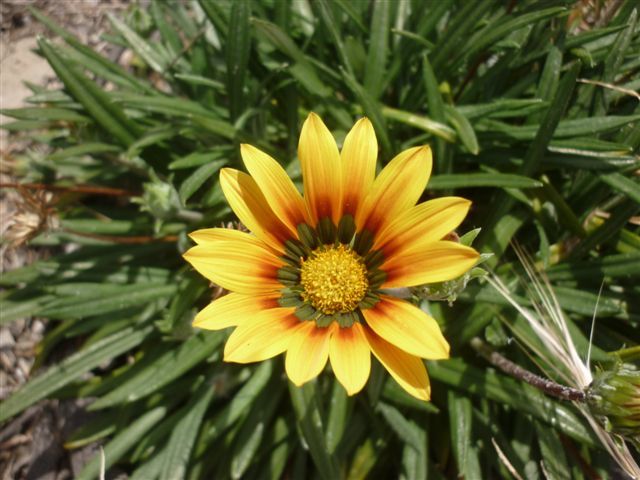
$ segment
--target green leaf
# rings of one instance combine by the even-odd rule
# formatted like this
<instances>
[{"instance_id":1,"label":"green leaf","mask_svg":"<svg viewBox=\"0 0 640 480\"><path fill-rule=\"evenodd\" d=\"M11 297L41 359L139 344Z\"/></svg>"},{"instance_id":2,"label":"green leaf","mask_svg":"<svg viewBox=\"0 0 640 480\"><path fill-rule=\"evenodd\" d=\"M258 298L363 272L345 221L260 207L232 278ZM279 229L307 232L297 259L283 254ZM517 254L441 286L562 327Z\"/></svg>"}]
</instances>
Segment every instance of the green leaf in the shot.
<instances>
[{"instance_id":1,"label":"green leaf","mask_svg":"<svg viewBox=\"0 0 640 480\"><path fill-rule=\"evenodd\" d=\"M182 413L176 427L171 433L167 446L163 453L163 461L160 468L160 480L176 480L185 478L192 449L199 431L202 419L213 397L215 389L206 381L201 388L195 392L191 401L183 408Z\"/></svg>"},{"instance_id":2,"label":"green leaf","mask_svg":"<svg viewBox=\"0 0 640 480\"><path fill-rule=\"evenodd\" d=\"M375 0L373 3L373 10L371 21L369 44L364 81L364 87L374 99L379 97L382 91L385 81L385 71L388 49L388 44L389 26L391 19L391 2L384 0Z\"/></svg>"},{"instance_id":3,"label":"green leaf","mask_svg":"<svg viewBox=\"0 0 640 480\"><path fill-rule=\"evenodd\" d=\"M479 153L480 149L476 135L472 126L468 119L454 107L445 105L445 112L447 119L454 127L460 139L467 150L475 156Z\"/></svg>"},{"instance_id":4,"label":"green leaf","mask_svg":"<svg viewBox=\"0 0 640 480\"><path fill-rule=\"evenodd\" d=\"M228 149L222 149L218 150L198 152L194 152L171 162L167 167L171 170L186 169L188 168L199 167L219 159L220 158L229 155Z\"/></svg>"},{"instance_id":5,"label":"green leaf","mask_svg":"<svg viewBox=\"0 0 640 480\"><path fill-rule=\"evenodd\" d=\"M266 435L267 428L277 408L282 396L284 389L284 385L279 379L277 383L273 382L268 387L264 389L260 396L256 401L259 408L252 409L237 435L236 444L231 454L231 478L236 479L242 478L250 465L255 462L258 450L263 442Z\"/></svg>"},{"instance_id":6,"label":"green leaf","mask_svg":"<svg viewBox=\"0 0 640 480\"><path fill-rule=\"evenodd\" d=\"M583 262L577 261L566 262L553 266L546 272L549 279L554 281L565 280L590 281L599 284L603 276L610 278L635 278L640 276L640 253L629 253L627 254L602 256L598 258L593 258Z\"/></svg>"},{"instance_id":7,"label":"green leaf","mask_svg":"<svg viewBox=\"0 0 640 480\"><path fill-rule=\"evenodd\" d=\"M321 22L325 27L329 34L329 36L334 45L343 68L349 77L351 77L355 82L355 75L354 70L344 45L341 34L338 28L339 27L339 23L334 16L332 6L327 0L317 0L314 4L318 11Z\"/></svg>"},{"instance_id":8,"label":"green leaf","mask_svg":"<svg viewBox=\"0 0 640 480\"><path fill-rule=\"evenodd\" d=\"M331 93L329 88L319 78L313 66L304 53L298 47L292 39L276 25L267 21L260 19L252 18L251 22L255 29L270 43L279 50L296 62L294 66L288 70L309 92L326 98Z\"/></svg>"},{"instance_id":9,"label":"green leaf","mask_svg":"<svg viewBox=\"0 0 640 480\"><path fill-rule=\"evenodd\" d=\"M335 457L328 452L327 445L325 441L326 436L318 403L319 402L318 393L315 387L315 382L309 382L300 387L296 387L293 383L289 382L289 387L291 399L298 424L302 435L307 445L312 458L320 476L326 480L332 480L340 477Z\"/></svg>"},{"instance_id":10,"label":"green leaf","mask_svg":"<svg viewBox=\"0 0 640 480\"><path fill-rule=\"evenodd\" d=\"M249 20L251 12L251 3L247 0L236 0L231 5L231 9L226 50L227 78L227 89L229 95L231 120L236 120L240 115L244 108L244 95L245 81L251 43L251 35L249 35Z\"/></svg>"},{"instance_id":11,"label":"green leaf","mask_svg":"<svg viewBox=\"0 0 640 480\"><path fill-rule=\"evenodd\" d=\"M416 115L412 113L388 107L382 107L382 113L385 117L408 125L419 129L453 143L457 138L455 130L444 124L435 121L427 117Z\"/></svg>"},{"instance_id":12,"label":"green leaf","mask_svg":"<svg viewBox=\"0 0 640 480\"><path fill-rule=\"evenodd\" d=\"M608 174L599 175L600 180L615 189L629 197L631 199L640 204L640 183L618 173L612 173Z\"/></svg>"},{"instance_id":13,"label":"green leaf","mask_svg":"<svg viewBox=\"0 0 640 480\"><path fill-rule=\"evenodd\" d=\"M403 457L403 465L407 479L421 479L426 477L427 469L427 451L426 432L413 422L405 418L400 411L393 407L380 402L377 406L377 410L381 412L390 427L400 438L406 445Z\"/></svg>"},{"instance_id":14,"label":"green leaf","mask_svg":"<svg viewBox=\"0 0 640 480\"><path fill-rule=\"evenodd\" d=\"M86 155L95 155L105 153L115 153L120 151L120 148L116 146L102 143L93 143L89 142L63 149L49 155L49 160L54 161L62 160L67 158L78 157Z\"/></svg>"},{"instance_id":15,"label":"green leaf","mask_svg":"<svg viewBox=\"0 0 640 480\"><path fill-rule=\"evenodd\" d=\"M56 298L54 295L45 294L43 295L35 295L30 298L16 298L15 300L4 298L2 300L2 307L0 310L0 325L6 324L22 318L33 316L40 312L42 308Z\"/></svg>"},{"instance_id":16,"label":"green leaf","mask_svg":"<svg viewBox=\"0 0 640 480\"><path fill-rule=\"evenodd\" d=\"M2 422L82 376L104 362L112 359L130 350L140 344L152 331L151 327L132 327L120 331L72 355L63 361L48 368L46 372L41 373L32 379L10 397L4 401L0 410L0 422Z\"/></svg>"},{"instance_id":17,"label":"green leaf","mask_svg":"<svg viewBox=\"0 0 640 480\"><path fill-rule=\"evenodd\" d=\"M94 119L103 128L123 145L128 146L134 142L136 136L140 134L140 129L134 122L127 118L122 110L112 102L106 93L83 75L65 62L56 51L55 47L47 40L40 38L38 42L38 46L56 73L74 98L83 105L85 109Z\"/></svg>"},{"instance_id":18,"label":"green leaf","mask_svg":"<svg viewBox=\"0 0 640 480\"><path fill-rule=\"evenodd\" d=\"M136 287L133 292L130 286L115 286L106 292L94 291L84 291L80 297L62 298L45 306L38 314L53 318L82 318L122 310L128 307L147 304L155 300L160 300L168 298L176 291L176 285L168 285L152 284Z\"/></svg>"},{"instance_id":19,"label":"green leaf","mask_svg":"<svg viewBox=\"0 0 640 480\"><path fill-rule=\"evenodd\" d=\"M57 121L76 122L85 123L89 121L87 117L79 114L75 111L61 108L51 107L44 108L30 107L24 107L26 108L8 109L0 109L0 114L17 119L28 120L38 120Z\"/></svg>"},{"instance_id":20,"label":"green leaf","mask_svg":"<svg viewBox=\"0 0 640 480\"><path fill-rule=\"evenodd\" d=\"M201 166L197 169L188 177L184 180L179 189L179 194L182 201L185 204L190 197L211 177L223 166L226 164L226 160L217 160Z\"/></svg>"},{"instance_id":21,"label":"green leaf","mask_svg":"<svg viewBox=\"0 0 640 480\"><path fill-rule=\"evenodd\" d=\"M616 130L623 126L632 124L640 119L640 115L593 117L569 120L565 120L559 123L556 130L553 134L553 138L564 138L591 135L596 135ZM515 140L530 140L536 137L539 127L538 125L530 125L518 126L510 125L494 120L484 120L481 124L482 130L487 131L499 132Z\"/></svg>"},{"instance_id":22,"label":"green leaf","mask_svg":"<svg viewBox=\"0 0 640 480\"><path fill-rule=\"evenodd\" d=\"M74 59L80 65L117 85L127 88L152 94L157 92L145 80L141 79L130 73L116 63L113 62L97 53L91 48L81 43L76 37L66 30L60 27L51 19L35 8L29 7L30 13L38 20L62 38L73 48L64 50L64 52Z\"/></svg>"},{"instance_id":23,"label":"green leaf","mask_svg":"<svg viewBox=\"0 0 640 480\"><path fill-rule=\"evenodd\" d=\"M471 57L497 42L498 40L519 29L544 20L558 16L570 14L566 7L552 7L513 17L505 16L494 22L490 23L482 30L478 32L467 41L468 48L462 48L460 56Z\"/></svg>"},{"instance_id":24,"label":"green leaf","mask_svg":"<svg viewBox=\"0 0 640 480\"><path fill-rule=\"evenodd\" d=\"M164 406L159 406L143 414L143 415L130 425L118 433L104 448L105 467L107 469L113 465L131 449L150 429L164 418L168 409ZM87 480L98 478L101 467L101 462L100 455L96 454L92 459L76 477L77 480Z\"/></svg>"},{"instance_id":25,"label":"green leaf","mask_svg":"<svg viewBox=\"0 0 640 480\"><path fill-rule=\"evenodd\" d=\"M329 412L326 431L326 441L328 453L333 455L341 441L346 428L350 401L349 403L345 388L335 379L333 383L332 391L329 404Z\"/></svg>"},{"instance_id":26,"label":"green leaf","mask_svg":"<svg viewBox=\"0 0 640 480\"><path fill-rule=\"evenodd\" d=\"M91 404L88 409L93 410L103 409L117 405L133 402L149 395L180 377L196 365L204 360L217 350L224 338L220 332L194 335L184 342L177 348L170 349L163 355L150 362L142 361L140 367L131 378Z\"/></svg>"},{"instance_id":27,"label":"green leaf","mask_svg":"<svg viewBox=\"0 0 640 480\"><path fill-rule=\"evenodd\" d=\"M157 72L162 74L167 70L170 60L166 55L162 55L156 48L146 41L113 14L109 13L107 15L114 28L123 36L134 52L142 58L148 66Z\"/></svg>"},{"instance_id":28,"label":"green leaf","mask_svg":"<svg viewBox=\"0 0 640 480\"><path fill-rule=\"evenodd\" d=\"M591 430L587 428L571 409L557 402L550 399L533 387L500 374L490 371L486 371L470 365L459 359L435 362L428 362L430 376L453 387L480 397L490 399L510 406L522 414L527 413L553 427L579 442L592 446L597 445L597 440Z\"/></svg>"},{"instance_id":29,"label":"green leaf","mask_svg":"<svg viewBox=\"0 0 640 480\"><path fill-rule=\"evenodd\" d=\"M443 189L482 187L521 188L519 189L538 188L543 186L542 182L520 175L492 173L468 173L464 174L435 175L429 180L428 188L437 190Z\"/></svg>"},{"instance_id":30,"label":"green leaf","mask_svg":"<svg viewBox=\"0 0 640 480\"><path fill-rule=\"evenodd\" d=\"M458 475L467 478L482 478L477 449L473 442L473 436L472 432L473 424L472 405L469 399L450 390L448 393L449 421L449 427L452 437L453 450L458 468Z\"/></svg>"}]
</instances>

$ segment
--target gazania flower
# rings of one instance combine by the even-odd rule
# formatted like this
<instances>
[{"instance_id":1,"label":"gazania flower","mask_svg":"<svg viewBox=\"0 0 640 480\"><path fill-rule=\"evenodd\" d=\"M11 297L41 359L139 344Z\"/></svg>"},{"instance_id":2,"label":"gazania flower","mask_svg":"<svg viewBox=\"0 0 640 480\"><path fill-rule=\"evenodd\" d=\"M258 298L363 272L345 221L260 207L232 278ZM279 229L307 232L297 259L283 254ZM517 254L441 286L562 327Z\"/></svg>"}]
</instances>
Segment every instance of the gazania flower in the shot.
<instances>
[{"instance_id":1,"label":"gazania flower","mask_svg":"<svg viewBox=\"0 0 640 480\"><path fill-rule=\"evenodd\" d=\"M232 292L212 302L193 320L196 327L214 330L235 327L224 348L225 361L244 363L261 361L286 352L286 375L298 386L316 377L330 361L334 373L350 395L359 392L368 380L372 353L407 392L420 399L430 399L430 385L423 359L443 359L449 357L449 347L435 320L414 305L390 295L388 289L446 281L460 276L474 265L479 254L471 248L442 239L463 221L471 202L458 197L441 198L416 205L428 181L432 166L431 150L426 146L413 147L394 157L376 178L377 141L371 123L365 118L358 121L346 137L341 153L325 124L312 112L303 125L298 153L302 168L304 193L303 197L277 161L251 145L241 145L242 158L250 175L234 169L222 169L220 178L222 189L232 209L251 233L217 228L194 231L190 237L198 244L183 255L199 273Z\"/></svg>"}]
</instances>

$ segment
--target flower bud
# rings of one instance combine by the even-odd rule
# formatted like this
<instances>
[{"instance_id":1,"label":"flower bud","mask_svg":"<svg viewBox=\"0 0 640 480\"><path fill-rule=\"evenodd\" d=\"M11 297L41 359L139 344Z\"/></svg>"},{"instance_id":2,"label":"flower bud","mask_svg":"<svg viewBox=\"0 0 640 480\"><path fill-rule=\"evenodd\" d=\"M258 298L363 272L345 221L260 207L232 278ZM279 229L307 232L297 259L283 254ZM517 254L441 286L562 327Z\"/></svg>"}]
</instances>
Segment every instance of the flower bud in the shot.
<instances>
[{"instance_id":1,"label":"flower bud","mask_svg":"<svg viewBox=\"0 0 640 480\"><path fill-rule=\"evenodd\" d=\"M586 392L590 410L601 422L607 431L621 435L640 448L640 371L633 365L626 363L619 362L610 370L603 370L595 374L594 380Z\"/></svg>"}]
</instances>

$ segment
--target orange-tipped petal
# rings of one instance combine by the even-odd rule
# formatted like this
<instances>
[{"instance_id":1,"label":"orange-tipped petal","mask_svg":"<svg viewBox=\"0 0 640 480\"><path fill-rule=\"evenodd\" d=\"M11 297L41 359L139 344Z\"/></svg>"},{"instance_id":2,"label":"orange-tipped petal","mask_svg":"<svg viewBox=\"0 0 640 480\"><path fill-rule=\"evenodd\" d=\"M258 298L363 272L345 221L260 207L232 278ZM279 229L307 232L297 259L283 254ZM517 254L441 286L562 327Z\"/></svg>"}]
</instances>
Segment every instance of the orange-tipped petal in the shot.
<instances>
[{"instance_id":1,"label":"orange-tipped petal","mask_svg":"<svg viewBox=\"0 0 640 480\"><path fill-rule=\"evenodd\" d=\"M480 254L472 248L450 241L438 241L425 244L422 248L416 247L404 254L393 256L385 261L380 268L386 272L387 276L382 288L406 287L452 280L462 275L475 265Z\"/></svg>"},{"instance_id":2,"label":"orange-tipped petal","mask_svg":"<svg viewBox=\"0 0 640 480\"><path fill-rule=\"evenodd\" d=\"M379 232L387 226L391 220L416 204L425 188L429 179L432 167L432 158L431 149L427 146L409 148L391 160L375 180L368 195L365 199L361 209L357 212L356 223L359 230L364 228L374 232Z\"/></svg>"},{"instance_id":3,"label":"orange-tipped petal","mask_svg":"<svg viewBox=\"0 0 640 480\"><path fill-rule=\"evenodd\" d=\"M250 175L231 168L223 168L220 174L220 183L224 194L229 204L241 222L255 235L277 251L282 252L284 243L293 236L291 231L282 223L271 209L265 197L257 184Z\"/></svg>"},{"instance_id":4,"label":"orange-tipped petal","mask_svg":"<svg viewBox=\"0 0 640 480\"><path fill-rule=\"evenodd\" d=\"M297 225L304 223L310 223L303 199L284 169L276 160L260 150L248 144L241 144L241 153L245 166L259 187L272 210L283 223L293 232L297 232Z\"/></svg>"},{"instance_id":5,"label":"orange-tipped petal","mask_svg":"<svg viewBox=\"0 0 640 480\"><path fill-rule=\"evenodd\" d=\"M446 235L456 229L467 215L471 202L459 197L444 197L425 202L413 207L395 220L379 235L374 244L373 249L382 249L388 259L394 255L400 255L406 252L423 248L427 244L440 240Z\"/></svg>"},{"instance_id":6,"label":"orange-tipped petal","mask_svg":"<svg viewBox=\"0 0 640 480\"><path fill-rule=\"evenodd\" d=\"M363 388L366 383L370 373L370 348L362 326L358 323L354 323L351 327L341 328L335 322L331 325L334 330L331 338L329 352L331 365L337 379L344 386L349 396L357 393Z\"/></svg>"},{"instance_id":7,"label":"orange-tipped petal","mask_svg":"<svg viewBox=\"0 0 640 480\"><path fill-rule=\"evenodd\" d=\"M387 296L382 296L380 301L373 307L362 311L368 326L378 335L390 343L412 355L431 360L449 358L449 346L435 320L417 307L403 300Z\"/></svg>"},{"instance_id":8,"label":"orange-tipped petal","mask_svg":"<svg viewBox=\"0 0 640 480\"><path fill-rule=\"evenodd\" d=\"M304 321L301 326L295 333L288 347L286 355L285 366L288 377L296 386L300 386L310 380L316 377L324 368L328 360L330 340L332 329L317 327L314 321Z\"/></svg>"},{"instance_id":9,"label":"orange-tipped petal","mask_svg":"<svg viewBox=\"0 0 640 480\"><path fill-rule=\"evenodd\" d=\"M244 323L235 329L227 341L224 351L224 360L228 362L243 363L257 362L271 358L285 351L288 347L295 333L302 324L293 314L293 308L274 308L262 312L250 321Z\"/></svg>"},{"instance_id":10,"label":"orange-tipped petal","mask_svg":"<svg viewBox=\"0 0 640 480\"><path fill-rule=\"evenodd\" d=\"M314 225L322 218L329 217L337 224L341 216L342 194L342 179L340 167L340 155L334 138L318 115L311 112L303 125L300 137L298 151L303 176L304 192L304 198Z\"/></svg>"},{"instance_id":11,"label":"orange-tipped petal","mask_svg":"<svg viewBox=\"0 0 640 480\"><path fill-rule=\"evenodd\" d=\"M230 291L247 294L253 294L275 292L283 287L276 279L277 271L283 263L261 242L248 234L243 234L247 237L230 241L219 241L209 244L201 244L191 248L183 256L196 270L211 281Z\"/></svg>"},{"instance_id":12,"label":"orange-tipped petal","mask_svg":"<svg viewBox=\"0 0 640 480\"><path fill-rule=\"evenodd\" d=\"M378 145L374 129L370 121L366 117L359 119L346 137L341 152L343 179L343 214L350 214L355 217L357 210L370 190L374 182L378 149Z\"/></svg>"},{"instance_id":13,"label":"orange-tipped petal","mask_svg":"<svg viewBox=\"0 0 640 480\"><path fill-rule=\"evenodd\" d=\"M193 322L193 326L198 328L210 330L217 330L240 325L252 319L263 311L269 309L278 307L277 299L280 295L276 293L269 295L247 295L236 293L229 293L229 294L215 300L197 314Z\"/></svg>"},{"instance_id":14,"label":"orange-tipped petal","mask_svg":"<svg viewBox=\"0 0 640 480\"><path fill-rule=\"evenodd\" d=\"M401 387L411 395L419 399L429 401L431 391L429 379L426 369L423 362L420 358L409 354L393 345L377 335L370 329L366 328L365 331L372 352Z\"/></svg>"}]
</instances>

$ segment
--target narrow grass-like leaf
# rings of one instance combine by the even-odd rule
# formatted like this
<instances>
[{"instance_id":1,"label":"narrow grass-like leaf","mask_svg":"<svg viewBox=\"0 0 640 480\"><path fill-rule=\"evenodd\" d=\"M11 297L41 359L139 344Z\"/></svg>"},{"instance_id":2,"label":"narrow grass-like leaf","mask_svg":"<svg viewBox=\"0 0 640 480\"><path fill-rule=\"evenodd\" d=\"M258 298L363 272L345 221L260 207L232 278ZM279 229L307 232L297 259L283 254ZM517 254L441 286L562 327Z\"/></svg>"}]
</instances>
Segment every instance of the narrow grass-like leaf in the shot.
<instances>
[{"instance_id":1,"label":"narrow grass-like leaf","mask_svg":"<svg viewBox=\"0 0 640 480\"><path fill-rule=\"evenodd\" d=\"M236 479L242 478L250 465L254 462L258 451L266 435L266 432L282 396L284 389L282 382L278 380L276 385L274 381L269 387L265 388L260 397L256 400L259 406L251 411L239 432L236 441L236 445L231 454L231 478Z\"/></svg>"},{"instance_id":2,"label":"narrow grass-like leaf","mask_svg":"<svg viewBox=\"0 0 640 480\"><path fill-rule=\"evenodd\" d=\"M466 397L460 395L454 391L448 391L449 419L449 426L452 437L453 450L458 468L459 476L466 478L481 478L482 476L477 450L473 442L472 426L473 422L472 407L471 401Z\"/></svg>"},{"instance_id":3,"label":"narrow grass-like leaf","mask_svg":"<svg viewBox=\"0 0 640 480\"><path fill-rule=\"evenodd\" d=\"M330 454L334 453L340 442L345 431L347 423L347 417L349 410L349 401L345 390L336 379L333 386L329 404L329 411L326 432L326 439L327 449Z\"/></svg>"},{"instance_id":4,"label":"narrow grass-like leaf","mask_svg":"<svg viewBox=\"0 0 640 480\"><path fill-rule=\"evenodd\" d=\"M391 19L391 9L392 3L385 0L376 0L373 4L373 10L371 21L369 43L364 81L364 87L374 99L379 97L382 91L385 79L385 69L388 51L388 46L389 26Z\"/></svg>"},{"instance_id":5,"label":"narrow grass-like leaf","mask_svg":"<svg viewBox=\"0 0 640 480\"><path fill-rule=\"evenodd\" d=\"M91 71L118 85L138 91L152 94L157 93L155 89L144 80L130 73L119 65L103 57L88 46L81 43L76 37L66 30L57 25L54 21L35 8L29 6L29 11L34 17L67 42L75 53L74 57L79 60L79 64L83 65Z\"/></svg>"},{"instance_id":6,"label":"narrow grass-like leaf","mask_svg":"<svg viewBox=\"0 0 640 480\"><path fill-rule=\"evenodd\" d=\"M461 49L461 55L468 57L472 57L488 47L494 44L499 40L512 32L524 27L546 19L570 13L565 7L553 7L521 15L511 18L505 16L493 23L488 24L485 28L468 39L467 45L470 47Z\"/></svg>"},{"instance_id":7,"label":"narrow grass-like leaf","mask_svg":"<svg viewBox=\"0 0 640 480\"><path fill-rule=\"evenodd\" d=\"M169 349L166 353L149 364L144 364L144 368L138 370L133 377L90 405L89 410L95 410L102 409L124 403L132 402L151 394L181 376L213 353L220 345L223 340L222 334L217 332L206 335L202 334L194 335L177 348Z\"/></svg>"},{"instance_id":8,"label":"narrow grass-like leaf","mask_svg":"<svg viewBox=\"0 0 640 480\"><path fill-rule=\"evenodd\" d=\"M446 105L444 110L449 123L453 125L460 139L467 150L474 155L478 154L480 150L477 138L473 128L468 119L454 107Z\"/></svg>"},{"instance_id":9,"label":"narrow grass-like leaf","mask_svg":"<svg viewBox=\"0 0 640 480\"><path fill-rule=\"evenodd\" d=\"M214 161L201 166L197 169L188 177L184 180L179 189L179 194L183 203L186 203L189 198L212 176L223 166L226 164L226 160L217 160L219 161Z\"/></svg>"},{"instance_id":10,"label":"narrow grass-like leaf","mask_svg":"<svg viewBox=\"0 0 640 480\"><path fill-rule=\"evenodd\" d=\"M556 130L553 135L554 138L564 138L581 136L596 135L616 130L623 126L632 124L640 119L640 115L630 115L628 116L620 116L592 117L580 119L566 120L559 123ZM530 140L535 138L539 127L538 125L526 125L520 126L510 125L494 120L486 120L481 123L483 130L499 132L511 138L518 140Z\"/></svg>"},{"instance_id":11,"label":"narrow grass-like leaf","mask_svg":"<svg viewBox=\"0 0 640 480\"><path fill-rule=\"evenodd\" d=\"M159 406L143 414L143 415L130 425L118 433L104 448L105 468L108 468L116 462L123 456L155 425L163 419L169 409L165 406ZM92 459L76 477L77 480L90 480L98 477L101 469L101 462L100 455L95 455Z\"/></svg>"},{"instance_id":12,"label":"narrow grass-like leaf","mask_svg":"<svg viewBox=\"0 0 640 480\"><path fill-rule=\"evenodd\" d=\"M94 291L86 292L81 297L63 298L45 307L39 314L49 317L65 319L66 318L81 318L121 310L131 306L142 305L153 301L170 297L177 290L175 285L152 285L138 286L132 293L130 286L121 286L107 293Z\"/></svg>"},{"instance_id":13,"label":"narrow grass-like leaf","mask_svg":"<svg viewBox=\"0 0 640 480\"><path fill-rule=\"evenodd\" d=\"M124 329L92 345L85 350L81 350L59 363L50 367L47 371L40 374L32 379L3 403L0 412L0 422L4 421L78 378L107 360L114 358L140 344L151 332L151 327L137 327Z\"/></svg>"},{"instance_id":14,"label":"narrow grass-like leaf","mask_svg":"<svg viewBox=\"0 0 640 480\"><path fill-rule=\"evenodd\" d=\"M340 60L344 69L350 77L353 77L355 82L355 76L353 68L342 39L342 36L338 30L339 23L334 16L331 4L326 0L317 0L315 3L320 18L328 32L333 43L337 51Z\"/></svg>"},{"instance_id":15,"label":"narrow grass-like leaf","mask_svg":"<svg viewBox=\"0 0 640 480\"><path fill-rule=\"evenodd\" d=\"M317 393L314 382L309 382L301 387L297 387L289 381L289 387L291 399L299 427L317 469L321 476L326 480L332 480L340 477L335 457L329 454L325 440L326 436L324 429L322 418L318 404L319 399Z\"/></svg>"},{"instance_id":16,"label":"narrow grass-like leaf","mask_svg":"<svg viewBox=\"0 0 640 480\"><path fill-rule=\"evenodd\" d=\"M128 146L135 140L135 136L141 131L134 122L127 118L122 110L109 99L108 95L82 74L66 64L56 51L54 46L47 40L40 38L38 42L38 46L56 73L64 83L66 87L75 99L82 104L87 111L105 130L116 138L121 144Z\"/></svg>"},{"instance_id":17,"label":"narrow grass-like leaf","mask_svg":"<svg viewBox=\"0 0 640 480\"><path fill-rule=\"evenodd\" d=\"M234 396L234 398L219 412L201 437L202 441L200 445L201 449L205 450L209 448L210 443L220 436L220 434L235 423L241 416L246 415L249 407L256 399L267 385L273 370L272 362L267 361L259 365L254 371L251 377Z\"/></svg>"},{"instance_id":18,"label":"narrow grass-like leaf","mask_svg":"<svg viewBox=\"0 0 640 480\"><path fill-rule=\"evenodd\" d=\"M418 425L412 421L406 419L399 410L389 405L380 402L377 407L391 428L399 437L406 444L403 455L403 461L404 473L408 479L418 479L425 478L427 473L427 451L426 432Z\"/></svg>"},{"instance_id":19,"label":"narrow grass-like leaf","mask_svg":"<svg viewBox=\"0 0 640 480\"><path fill-rule=\"evenodd\" d=\"M633 278L640 277L640 253L632 253L616 255L610 255L592 259L588 261L573 261L559 264L552 267L547 271L547 275L550 280L562 280L591 281L599 284L603 276L610 278Z\"/></svg>"},{"instance_id":20,"label":"narrow grass-like leaf","mask_svg":"<svg viewBox=\"0 0 640 480\"><path fill-rule=\"evenodd\" d=\"M601 181L607 184L619 192L623 193L631 199L640 204L640 183L618 173L610 173L608 174L604 174L599 177Z\"/></svg>"},{"instance_id":21,"label":"narrow grass-like leaf","mask_svg":"<svg viewBox=\"0 0 640 480\"><path fill-rule=\"evenodd\" d=\"M201 424L202 419L214 395L214 388L206 381L200 389L195 392L191 401L183 409L184 413L181 418L176 427L172 432L163 456L163 461L160 468L160 480L177 480L185 478L192 449Z\"/></svg>"},{"instance_id":22,"label":"narrow grass-like leaf","mask_svg":"<svg viewBox=\"0 0 640 480\"><path fill-rule=\"evenodd\" d=\"M231 4L230 17L226 51L227 77L227 89L229 95L231 120L236 120L243 110L245 81L251 43L251 37L249 34L249 19L251 12L250 2L247 0L237 0Z\"/></svg>"},{"instance_id":23,"label":"narrow grass-like leaf","mask_svg":"<svg viewBox=\"0 0 640 480\"><path fill-rule=\"evenodd\" d=\"M413 114L413 113L400 110L389 107L382 107L382 113L385 117L411 126L432 134L452 143L457 139L456 132L451 127L426 117Z\"/></svg>"},{"instance_id":24,"label":"narrow grass-like leaf","mask_svg":"<svg viewBox=\"0 0 640 480\"><path fill-rule=\"evenodd\" d=\"M49 160L55 161L73 157L79 157L85 155L96 155L104 153L115 153L121 150L120 148L114 145L102 143L92 143L88 142L82 144L56 151L56 152L48 156Z\"/></svg>"},{"instance_id":25,"label":"narrow grass-like leaf","mask_svg":"<svg viewBox=\"0 0 640 480\"><path fill-rule=\"evenodd\" d=\"M87 117L79 114L75 111L61 108L50 107L46 108L28 107L23 108L9 109L0 109L0 114L17 119L28 120L41 120L60 121L77 122L84 123L90 120Z\"/></svg>"},{"instance_id":26,"label":"narrow grass-like leaf","mask_svg":"<svg viewBox=\"0 0 640 480\"><path fill-rule=\"evenodd\" d=\"M596 445L595 435L580 420L572 410L546 397L538 390L532 387L495 372L485 371L470 365L459 359L436 362L429 362L429 370L430 376L437 380L475 395L491 399L510 406L521 412L526 412L548 424L554 426L567 435L584 444L592 446Z\"/></svg>"},{"instance_id":27,"label":"narrow grass-like leaf","mask_svg":"<svg viewBox=\"0 0 640 480\"><path fill-rule=\"evenodd\" d=\"M524 189L531 188L540 188L543 184L539 181L520 175L493 173L468 173L464 174L435 175L429 180L428 188L433 189L445 189L475 187L487 187L518 188Z\"/></svg>"},{"instance_id":28,"label":"narrow grass-like leaf","mask_svg":"<svg viewBox=\"0 0 640 480\"><path fill-rule=\"evenodd\" d=\"M260 19L252 19L251 23L272 45L296 62L296 69L290 69L291 74L310 92L323 97L330 95L330 91L324 83L319 78L312 64L291 38L276 25L267 21Z\"/></svg>"},{"instance_id":29,"label":"narrow grass-like leaf","mask_svg":"<svg viewBox=\"0 0 640 480\"><path fill-rule=\"evenodd\" d=\"M131 47L145 62L150 67L158 73L164 73L168 66L170 59L161 53L148 42L141 37L133 30L121 20L113 14L108 14L108 18L113 26L126 40Z\"/></svg>"},{"instance_id":30,"label":"narrow grass-like leaf","mask_svg":"<svg viewBox=\"0 0 640 480\"><path fill-rule=\"evenodd\" d=\"M42 295L36 296L35 295L30 298L19 298L14 300L3 298L2 301L2 307L0 310L0 324L7 324L21 318L24 318L38 314L45 306L56 298L55 295L46 294Z\"/></svg>"}]
</instances>

